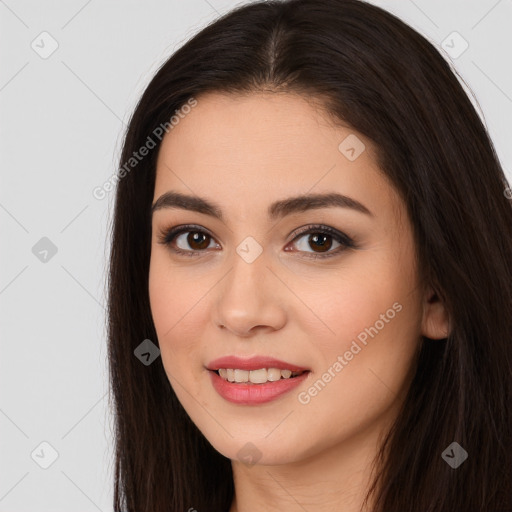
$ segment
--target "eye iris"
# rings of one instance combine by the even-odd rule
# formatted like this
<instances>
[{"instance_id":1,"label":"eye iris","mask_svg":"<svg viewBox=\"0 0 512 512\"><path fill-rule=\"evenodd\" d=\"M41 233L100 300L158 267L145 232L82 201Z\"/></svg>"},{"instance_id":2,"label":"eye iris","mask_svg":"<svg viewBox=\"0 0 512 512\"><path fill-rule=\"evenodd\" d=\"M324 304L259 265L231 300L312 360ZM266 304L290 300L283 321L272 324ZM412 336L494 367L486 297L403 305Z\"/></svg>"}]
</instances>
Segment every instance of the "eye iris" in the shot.
<instances>
[{"instance_id":1,"label":"eye iris","mask_svg":"<svg viewBox=\"0 0 512 512\"><path fill-rule=\"evenodd\" d=\"M327 238L331 238L330 235L324 234L311 234L308 239L308 243L312 241L316 244L317 243L319 243L322 250L319 252L325 252L329 250L331 248L332 244L332 239L331 242L326 244L326 240ZM320 241L318 240L323 239Z\"/></svg>"},{"instance_id":2,"label":"eye iris","mask_svg":"<svg viewBox=\"0 0 512 512\"><path fill-rule=\"evenodd\" d=\"M197 249L205 249L209 246L208 237L209 236L204 233L194 232L190 232L188 236L187 237L187 243L188 243L190 247ZM193 245L197 243L201 246L200 247L196 247ZM202 237L203 239L204 240L200 241ZM206 240L206 245L205 243Z\"/></svg>"}]
</instances>

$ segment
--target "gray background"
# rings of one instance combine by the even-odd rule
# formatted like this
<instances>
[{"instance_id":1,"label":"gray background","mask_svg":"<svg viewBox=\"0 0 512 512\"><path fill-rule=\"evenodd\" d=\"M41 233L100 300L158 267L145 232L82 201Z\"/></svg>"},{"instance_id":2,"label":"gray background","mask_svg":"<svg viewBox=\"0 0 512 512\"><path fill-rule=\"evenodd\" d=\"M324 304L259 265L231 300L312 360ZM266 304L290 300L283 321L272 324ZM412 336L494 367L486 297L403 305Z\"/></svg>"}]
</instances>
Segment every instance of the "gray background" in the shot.
<instances>
[{"instance_id":1,"label":"gray background","mask_svg":"<svg viewBox=\"0 0 512 512\"><path fill-rule=\"evenodd\" d=\"M103 200L95 199L91 193L115 172L124 128L139 96L160 64L178 47L205 24L240 3L226 0L149 1L117 0L28 1L0 0L1 65L0 70L0 215L1 237L0 298L1 350L0 375L0 511L112 511L112 419L109 412L105 333L105 264L108 256L107 229L113 202L112 192ZM512 165L512 141L511 0L398 0L374 2L400 17L438 46L449 44L452 56L446 55L475 94L499 156L510 180ZM470 45L462 55L463 39L449 35L456 30ZM53 44L59 47L48 56Z\"/></svg>"}]
</instances>

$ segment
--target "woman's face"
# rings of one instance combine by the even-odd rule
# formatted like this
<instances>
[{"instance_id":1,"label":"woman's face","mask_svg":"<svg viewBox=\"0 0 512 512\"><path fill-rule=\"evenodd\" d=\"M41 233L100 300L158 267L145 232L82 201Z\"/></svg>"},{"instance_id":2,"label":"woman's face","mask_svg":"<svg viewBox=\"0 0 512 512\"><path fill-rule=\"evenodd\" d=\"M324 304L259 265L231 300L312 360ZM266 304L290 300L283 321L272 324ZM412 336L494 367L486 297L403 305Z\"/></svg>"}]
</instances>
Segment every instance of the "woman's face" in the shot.
<instances>
[{"instance_id":1,"label":"woman's face","mask_svg":"<svg viewBox=\"0 0 512 512\"><path fill-rule=\"evenodd\" d=\"M429 308L418 280L412 230L403 202L378 169L372 142L349 128L332 126L325 117L301 96L290 94L221 95L212 93L198 97L198 104L165 136L158 156L154 203L166 193L182 194L191 200L161 199L153 214L149 289L151 308L165 372L181 404L211 444L228 458L264 464L292 463L338 446L348 447L364 433L377 432L393 417L407 387L421 335L443 337L443 327ZM285 368L302 368L309 371L286 381L276 362L255 362L252 369L275 368L265 372L223 372L223 378L207 368L242 369L242 362L211 363L227 355L246 360L255 356L280 360ZM183 232L161 243L170 228L186 225ZM223 379L228 374L239 380L250 379L267 383L229 383ZM213 209L189 207L199 198L214 205ZM330 203L313 197L339 193Z\"/></svg>"}]
</instances>

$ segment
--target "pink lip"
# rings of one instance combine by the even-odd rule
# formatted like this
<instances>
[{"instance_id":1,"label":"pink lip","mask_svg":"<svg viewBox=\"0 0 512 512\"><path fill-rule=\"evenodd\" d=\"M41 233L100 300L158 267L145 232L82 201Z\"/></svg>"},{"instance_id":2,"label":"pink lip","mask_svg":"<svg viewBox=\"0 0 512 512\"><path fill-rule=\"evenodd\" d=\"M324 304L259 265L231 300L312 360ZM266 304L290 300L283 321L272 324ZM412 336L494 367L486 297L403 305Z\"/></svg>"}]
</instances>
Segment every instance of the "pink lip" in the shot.
<instances>
[{"instance_id":1,"label":"pink lip","mask_svg":"<svg viewBox=\"0 0 512 512\"><path fill-rule=\"evenodd\" d=\"M307 371L296 377L262 384L242 383L232 383L223 379L214 370L209 371L213 386L220 396L230 402L242 405L256 405L271 401L288 392L304 381L311 372ZM277 367L272 365L268 366L263 365L258 368ZM235 368L244 369L238 366Z\"/></svg>"},{"instance_id":2,"label":"pink lip","mask_svg":"<svg viewBox=\"0 0 512 512\"><path fill-rule=\"evenodd\" d=\"M296 365L272 358L263 356L255 356L247 359L243 359L235 356L225 356L212 361L206 366L210 370L217 370L221 368L228 369L256 370L264 368L275 368L284 370L288 369L292 371L305 371L310 369L304 368Z\"/></svg>"}]
</instances>

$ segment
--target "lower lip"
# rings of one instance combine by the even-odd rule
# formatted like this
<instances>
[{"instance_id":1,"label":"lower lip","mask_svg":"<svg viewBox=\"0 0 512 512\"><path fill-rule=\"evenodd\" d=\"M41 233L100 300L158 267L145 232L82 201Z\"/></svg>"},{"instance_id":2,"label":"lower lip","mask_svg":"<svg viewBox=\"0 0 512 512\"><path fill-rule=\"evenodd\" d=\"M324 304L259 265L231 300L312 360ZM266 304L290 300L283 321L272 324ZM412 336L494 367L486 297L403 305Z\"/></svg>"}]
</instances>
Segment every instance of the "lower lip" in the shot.
<instances>
[{"instance_id":1,"label":"lower lip","mask_svg":"<svg viewBox=\"0 0 512 512\"><path fill-rule=\"evenodd\" d=\"M220 396L233 403L245 405L255 405L271 401L288 392L295 388L307 378L310 372L307 371L297 377L259 384L232 383L219 376L216 372L209 370L213 386Z\"/></svg>"}]
</instances>

